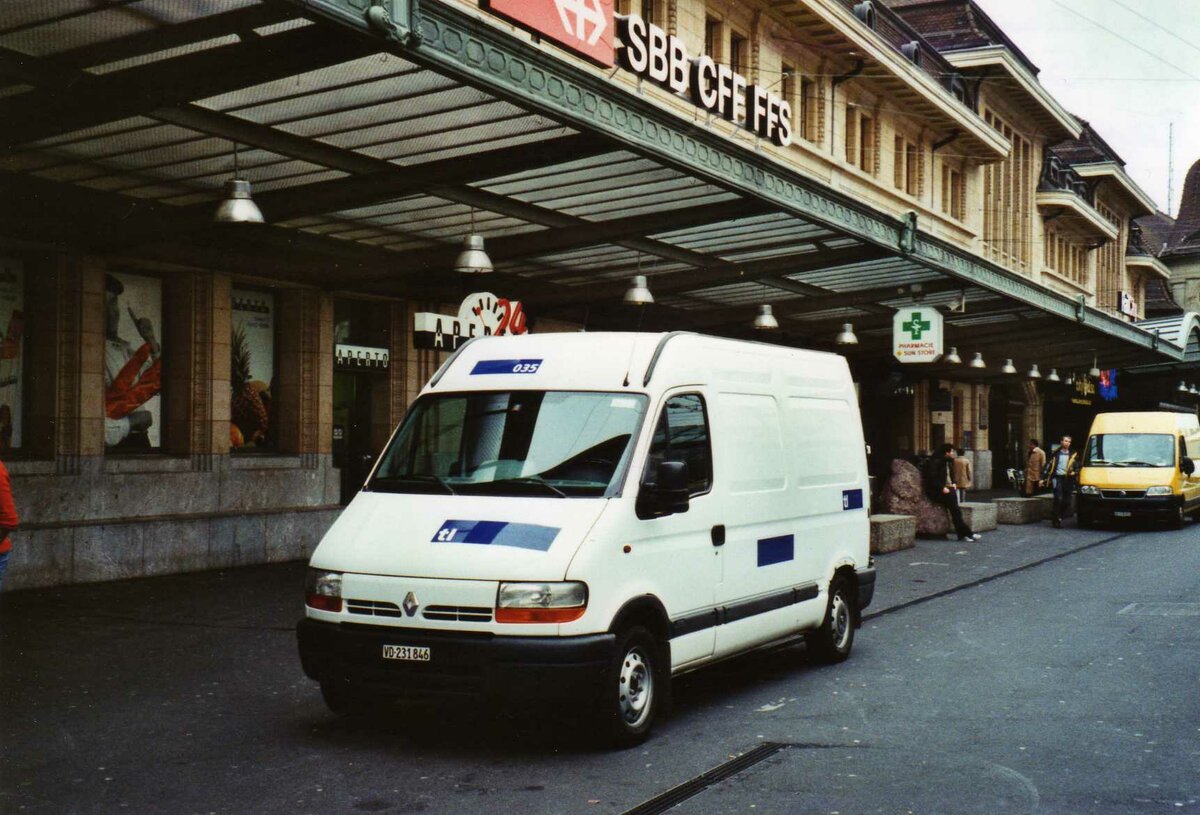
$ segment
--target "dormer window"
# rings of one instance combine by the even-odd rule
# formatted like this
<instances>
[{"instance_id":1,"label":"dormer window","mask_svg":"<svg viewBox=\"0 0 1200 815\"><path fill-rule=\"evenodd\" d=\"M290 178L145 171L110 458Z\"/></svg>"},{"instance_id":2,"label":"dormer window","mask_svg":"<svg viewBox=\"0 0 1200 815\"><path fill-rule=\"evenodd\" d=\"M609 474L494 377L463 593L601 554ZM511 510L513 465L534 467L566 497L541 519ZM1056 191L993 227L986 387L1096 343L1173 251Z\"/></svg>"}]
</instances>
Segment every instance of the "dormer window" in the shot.
<instances>
[{"instance_id":1,"label":"dormer window","mask_svg":"<svg viewBox=\"0 0 1200 815\"><path fill-rule=\"evenodd\" d=\"M857 18L873 31L876 27L876 13L873 4L870 0L865 0L853 6L853 12Z\"/></svg>"}]
</instances>

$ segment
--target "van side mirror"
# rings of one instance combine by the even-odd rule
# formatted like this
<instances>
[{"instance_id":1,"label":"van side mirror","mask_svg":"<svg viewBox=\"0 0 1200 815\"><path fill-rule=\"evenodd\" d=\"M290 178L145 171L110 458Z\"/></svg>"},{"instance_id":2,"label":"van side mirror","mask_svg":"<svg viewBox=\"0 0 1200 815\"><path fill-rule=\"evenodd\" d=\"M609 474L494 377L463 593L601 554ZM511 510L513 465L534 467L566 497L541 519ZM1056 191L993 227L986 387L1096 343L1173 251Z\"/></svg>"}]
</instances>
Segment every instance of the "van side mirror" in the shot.
<instances>
[{"instance_id":1,"label":"van side mirror","mask_svg":"<svg viewBox=\"0 0 1200 815\"><path fill-rule=\"evenodd\" d=\"M1195 462L1189 457L1184 456L1181 461L1181 471L1185 474L1189 476L1193 475L1195 471Z\"/></svg>"},{"instance_id":2,"label":"van side mirror","mask_svg":"<svg viewBox=\"0 0 1200 815\"><path fill-rule=\"evenodd\" d=\"M689 476L686 462L678 461L664 461L657 464L655 484L643 484L638 497L637 508L639 517L647 518L687 512L690 504Z\"/></svg>"}]
</instances>

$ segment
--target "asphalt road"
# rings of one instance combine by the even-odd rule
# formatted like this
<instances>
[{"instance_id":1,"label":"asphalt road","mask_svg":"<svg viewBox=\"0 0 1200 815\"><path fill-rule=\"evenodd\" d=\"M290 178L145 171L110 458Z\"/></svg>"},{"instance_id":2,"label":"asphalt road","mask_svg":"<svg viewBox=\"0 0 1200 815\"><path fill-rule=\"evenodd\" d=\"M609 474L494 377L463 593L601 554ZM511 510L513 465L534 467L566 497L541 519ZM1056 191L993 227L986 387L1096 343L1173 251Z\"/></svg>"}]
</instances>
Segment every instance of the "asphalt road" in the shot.
<instances>
[{"instance_id":1,"label":"asphalt road","mask_svg":"<svg viewBox=\"0 0 1200 815\"><path fill-rule=\"evenodd\" d=\"M954 813L1200 813L1200 525L1179 531L1004 528L978 544L923 542L914 550L880 558L880 594L847 664L812 668L801 645L734 661L676 680L676 712L643 747L619 752L595 751L577 723L474 709L409 712L355 724L333 718L297 665L293 633L304 566L296 564L5 595L0 606L0 813L627 813L750 813Z\"/></svg>"}]
</instances>

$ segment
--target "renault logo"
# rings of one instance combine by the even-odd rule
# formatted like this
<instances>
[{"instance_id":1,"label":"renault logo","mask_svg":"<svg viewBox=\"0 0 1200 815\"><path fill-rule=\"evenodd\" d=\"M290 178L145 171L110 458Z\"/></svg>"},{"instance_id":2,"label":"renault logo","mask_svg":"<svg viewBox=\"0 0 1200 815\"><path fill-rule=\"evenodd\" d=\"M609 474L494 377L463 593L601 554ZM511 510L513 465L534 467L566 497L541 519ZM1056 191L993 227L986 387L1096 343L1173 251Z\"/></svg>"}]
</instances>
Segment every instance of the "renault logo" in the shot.
<instances>
[{"instance_id":1,"label":"renault logo","mask_svg":"<svg viewBox=\"0 0 1200 815\"><path fill-rule=\"evenodd\" d=\"M414 592L410 591L405 598L402 607L409 617L414 616L420 605L418 600Z\"/></svg>"}]
</instances>

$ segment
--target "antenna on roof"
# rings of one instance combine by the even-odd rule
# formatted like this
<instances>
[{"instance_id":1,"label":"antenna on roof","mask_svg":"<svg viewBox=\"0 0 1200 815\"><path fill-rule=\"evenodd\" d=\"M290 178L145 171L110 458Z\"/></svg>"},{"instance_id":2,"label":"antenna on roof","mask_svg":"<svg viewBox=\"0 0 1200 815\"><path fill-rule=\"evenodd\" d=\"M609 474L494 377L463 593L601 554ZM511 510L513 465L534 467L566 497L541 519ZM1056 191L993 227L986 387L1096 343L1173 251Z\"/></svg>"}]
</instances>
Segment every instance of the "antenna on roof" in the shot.
<instances>
[{"instance_id":1,"label":"antenna on roof","mask_svg":"<svg viewBox=\"0 0 1200 815\"><path fill-rule=\"evenodd\" d=\"M1167 202L1168 206L1167 213L1169 217L1173 217L1173 175L1174 171L1173 158L1173 134L1174 124L1172 121L1169 125L1168 162L1168 173Z\"/></svg>"}]
</instances>

